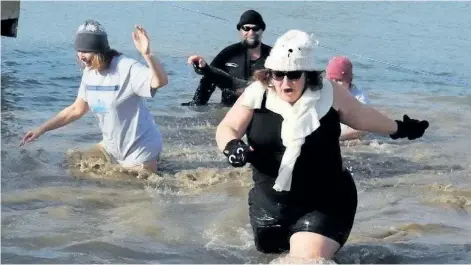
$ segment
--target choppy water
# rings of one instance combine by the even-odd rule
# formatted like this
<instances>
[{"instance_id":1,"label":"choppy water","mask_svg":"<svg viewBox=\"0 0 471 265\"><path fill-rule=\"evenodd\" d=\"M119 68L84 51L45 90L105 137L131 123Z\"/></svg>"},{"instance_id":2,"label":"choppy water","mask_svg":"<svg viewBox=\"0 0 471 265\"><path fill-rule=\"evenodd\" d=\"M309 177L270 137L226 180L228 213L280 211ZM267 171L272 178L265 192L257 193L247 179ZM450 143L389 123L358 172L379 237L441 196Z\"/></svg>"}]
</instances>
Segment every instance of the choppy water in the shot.
<instances>
[{"instance_id":1,"label":"choppy water","mask_svg":"<svg viewBox=\"0 0 471 265\"><path fill-rule=\"evenodd\" d=\"M156 2L22 2L18 39L2 39L1 69L2 189L2 263L267 263L278 256L259 254L254 247L247 215L247 192L251 185L250 170L229 168L215 145L215 128L227 110L217 106L221 94L214 95L209 106L188 108L179 104L191 99L199 78L185 63L188 55L195 53L204 54L209 60L223 47L237 39L235 26L241 13L250 7L259 10L267 22L266 43L273 44L277 35L293 27L316 33L322 45L406 67L431 72L443 78L471 83L471 37L469 33L471 4L467 2L388 3L370 2L359 3L339 2L171 2L178 5L233 20L233 24ZM351 237L334 261L341 263L471 263L471 157L469 136L471 132L471 95L468 87L353 56L356 83L366 91L376 107L398 119L404 114L429 121L431 125L423 138L412 142L371 135L364 141L343 145L342 150L347 164L352 171L359 191L358 212ZM101 136L93 116L89 114L73 124L42 136L40 140L18 149L19 140L27 130L45 121L75 99L81 74L74 61L73 38L77 26L88 18L98 19L109 32L111 45L137 59L130 33L134 24L143 23L152 39L152 46L170 74L170 84L148 102L165 138L161 176L135 175L102 165L101 161L83 159L77 150L86 148L99 141ZM318 48L319 65L324 66L331 56L341 54L325 48Z\"/></svg>"}]
</instances>

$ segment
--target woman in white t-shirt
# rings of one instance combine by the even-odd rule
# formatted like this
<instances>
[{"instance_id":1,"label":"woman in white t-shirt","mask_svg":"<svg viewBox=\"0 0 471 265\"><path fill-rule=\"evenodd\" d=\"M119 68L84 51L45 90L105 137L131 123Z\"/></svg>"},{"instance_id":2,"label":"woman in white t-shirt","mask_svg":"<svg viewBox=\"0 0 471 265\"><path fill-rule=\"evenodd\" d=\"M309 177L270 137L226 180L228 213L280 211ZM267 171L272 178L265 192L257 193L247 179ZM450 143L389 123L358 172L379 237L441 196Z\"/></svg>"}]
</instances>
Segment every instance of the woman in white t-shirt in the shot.
<instances>
[{"instance_id":1,"label":"woman in white t-shirt","mask_svg":"<svg viewBox=\"0 0 471 265\"><path fill-rule=\"evenodd\" d=\"M364 104L369 104L369 99L364 92L352 83L353 77L353 69L351 61L346 57L342 56L338 56L332 58L329 62L326 71L326 78L337 83L341 86L348 90L357 100ZM363 137L367 133L362 131L356 130L344 124L341 124L341 135L339 139L340 141L359 139Z\"/></svg>"},{"instance_id":2,"label":"woman in white t-shirt","mask_svg":"<svg viewBox=\"0 0 471 265\"><path fill-rule=\"evenodd\" d=\"M157 171L157 161L162 149L162 136L145 102L145 98L153 97L158 89L168 84L167 74L157 58L152 55L150 47L150 41L144 28L138 25L132 35L136 48L147 62L146 66L133 59L126 57L109 47L107 33L99 22L92 20L88 20L79 27L76 35L75 44L78 60L84 67L82 78L77 97L74 103L34 130L28 131L21 141L20 146L36 139L46 132L62 127L80 118L91 109L96 116L104 139L98 145L112 160L127 168L138 169L146 169L153 172Z\"/></svg>"}]
</instances>

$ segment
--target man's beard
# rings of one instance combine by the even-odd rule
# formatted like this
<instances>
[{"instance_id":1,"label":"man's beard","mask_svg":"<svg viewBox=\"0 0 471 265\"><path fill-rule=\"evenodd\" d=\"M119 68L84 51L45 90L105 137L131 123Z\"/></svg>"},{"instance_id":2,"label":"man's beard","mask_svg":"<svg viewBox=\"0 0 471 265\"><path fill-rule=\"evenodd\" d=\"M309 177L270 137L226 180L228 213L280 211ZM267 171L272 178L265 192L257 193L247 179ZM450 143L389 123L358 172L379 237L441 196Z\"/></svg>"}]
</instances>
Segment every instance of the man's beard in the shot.
<instances>
[{"instance_id":1,"label":"man's beard","mask_svg":"<svg viewBox=\"0 0 471 265\"><path fill-rule=\"evenodd\" d=\"M246 47L250 49L255 48L259 45L261 41L259 36L254 36L253 38L245 39L242 40L242 44Z\"/></svg>"}]
</instances>

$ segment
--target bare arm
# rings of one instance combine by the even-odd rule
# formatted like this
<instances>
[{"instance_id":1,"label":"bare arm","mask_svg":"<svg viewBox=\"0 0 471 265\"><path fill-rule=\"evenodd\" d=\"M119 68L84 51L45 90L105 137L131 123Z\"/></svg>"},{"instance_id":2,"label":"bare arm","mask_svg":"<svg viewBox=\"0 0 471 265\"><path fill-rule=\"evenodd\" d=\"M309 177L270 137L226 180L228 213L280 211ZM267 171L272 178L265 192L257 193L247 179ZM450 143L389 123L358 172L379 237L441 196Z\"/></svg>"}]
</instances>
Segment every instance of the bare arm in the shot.
<instances>
[{"instance_id":1,"label":"bare arm","mask_svg":"<svg viewBox=\"0 0 471 265\"><path fill-rule=\"evenodd\" d=\"M334 82L331 82L334 90L334 100L333 104L340 114L341 122L357 130L370 132L385 135L389 135L393 134L397 131L398 127L396 122L373 108L360 102L347 91Z\"/></svg>"},{"instance_id":2,"label":"bare arm","mask_svg":"<svg viewBox=\"0 0 471 265\"><path fill-rule=\"evenodd\" d=\"M39 127L40 132L42 133L62 127L80 118L88 112L89 108L88 103L81 98L77 97L76 101L71 105L65 108L61 111L54 117L47 121Z\"/></svg>"},{"instance_id":3,"label":"bare arm","mask_svg":"<svg viewBox=\"0 0 471 265\"><path fill-rule=\"evenodd\" d=\"M89 108L88 103L78 96L75 102L71 105L65 108L54 117L47 121L38 128L36 130L28 131L22 139L19 146L21 146L36 139L46 132L52 130L62 127L78 119L88 112Z\"/></svg>"},{"instance_id":4,"label":"bare arm","mask_svg":"<svg viewBox=\"0 0 471 265\"><path fill-rule=\"evenodd\" d=\"M146 31L142 26L136 24L136 31L133 32L132 35L134 43L137 49L145 59L150 70L152 75L152 78L150 83L151 89L154 93L158 89L168 84L168 77L163 67L160 63L158 59L153 56L150 47L150 40Z\"/></svg>"},{"instance_id":5,"label":"bare arm","mask_svg":"<svg viewBox=\"0 0 471 265\"><path fill-rule=\"evenodd\" d=\"M348 127L345 133L344 134L343 132L339 138L340 141L344 141L351 140L359 139L365 136L367 133L363 131L356 130L352 128Z\"/></svg>"},{"instance_id":6,"label":"bare arm","mask_svg":"<svg viewBox=\"0 0 471 265\"><path fill-rule=\"evenodd\" d=\"M143 56L147 63L150 69L152 74L151 85L151 90L155 90L167 85L168 83L168 76L166 72L161 64L157 58L156 58L151 54L146 54L148 55L143 55Z\"/></svg>"},{"instance_id":7,"label":"bare arm","mask_svg":"<svg viewBox=\"0 0 471 265\"><path fill-rule=\"evenodd\" d=\"M218 147L222 152L230 140L242 138L245 133L253 115L253 110L241 105L244 95L242 94L233 106L228 112L224 118L218 126L216 132L216 139Z\"/></svg>"}]
</instances>

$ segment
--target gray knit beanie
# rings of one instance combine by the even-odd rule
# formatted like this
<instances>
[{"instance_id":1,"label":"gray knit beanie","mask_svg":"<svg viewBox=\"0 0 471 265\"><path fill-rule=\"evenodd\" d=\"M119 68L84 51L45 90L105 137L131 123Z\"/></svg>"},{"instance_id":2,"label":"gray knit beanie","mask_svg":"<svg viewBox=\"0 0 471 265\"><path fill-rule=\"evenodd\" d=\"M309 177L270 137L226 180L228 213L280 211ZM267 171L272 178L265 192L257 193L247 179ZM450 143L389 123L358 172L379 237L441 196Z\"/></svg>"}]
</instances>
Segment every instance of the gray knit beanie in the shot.
<instances>
[{"instance_id":1,"label":"gray knit beanie","mask_svg":"<svg viewBox=\"0 0 471 265\"><path fill-rule=\"evenodd\" d=\"M75 45L76 50L82 52L91 52L102 53L106 52L110 50L106 31L100 23L94 20L85 20L84 24L80 25L76 34Z\"/></svg>"}]
</instances>

